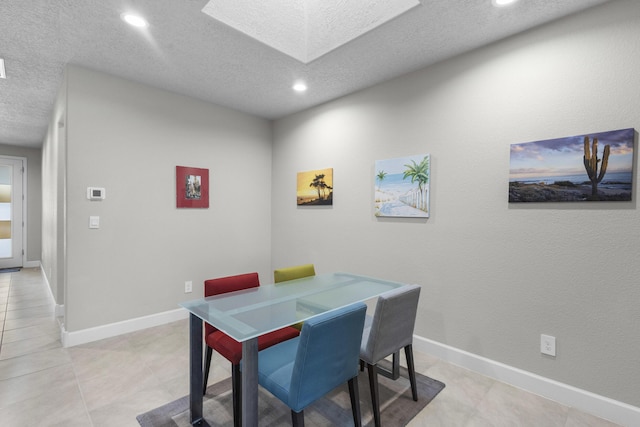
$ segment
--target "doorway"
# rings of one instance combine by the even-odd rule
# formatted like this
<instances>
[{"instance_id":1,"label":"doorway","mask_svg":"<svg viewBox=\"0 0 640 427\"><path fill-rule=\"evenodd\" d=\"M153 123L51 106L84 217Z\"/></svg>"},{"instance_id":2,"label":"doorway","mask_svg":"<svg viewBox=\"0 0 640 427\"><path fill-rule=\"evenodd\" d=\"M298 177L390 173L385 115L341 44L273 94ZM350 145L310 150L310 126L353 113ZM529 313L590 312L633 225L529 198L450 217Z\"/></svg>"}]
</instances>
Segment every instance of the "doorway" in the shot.
<instances>
[{"instance_id":1,"label":"doorway","mask_svg":"<svg viewBox=\"0 0 640 427\"><path fill-rule=\"evenodd\" d=\"M23 267L23 240L24 220L23 215L24 195L23 191L24 187L24 175L25 159L10 157L4 157L0 156L0 269L19 267Z\"/></svg>"}]
</instances>

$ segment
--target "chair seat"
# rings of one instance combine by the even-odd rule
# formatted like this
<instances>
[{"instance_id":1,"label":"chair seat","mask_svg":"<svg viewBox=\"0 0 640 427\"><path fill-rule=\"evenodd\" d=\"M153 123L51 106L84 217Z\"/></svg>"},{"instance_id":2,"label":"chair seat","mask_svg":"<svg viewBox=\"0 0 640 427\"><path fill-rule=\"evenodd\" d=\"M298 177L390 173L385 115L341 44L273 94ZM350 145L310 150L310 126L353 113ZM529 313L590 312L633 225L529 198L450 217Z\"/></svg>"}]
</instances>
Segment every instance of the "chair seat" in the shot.
<instances>
[{"instance_id":1,"label":"chair seat","mask_svg":"<svg viewBox=\"0 0 640 427\"><path fill-rule=\"evenodd\" d=\"M239 364L242 357L242 344L224 333L220 331L216 331L206 336L206 344L210 347L214 349L233 364L235 365ZM258 337L258 350L265 349L286 340L297 337L301 331L292 327L286 327Z\"/></svg>"}]
</instances>

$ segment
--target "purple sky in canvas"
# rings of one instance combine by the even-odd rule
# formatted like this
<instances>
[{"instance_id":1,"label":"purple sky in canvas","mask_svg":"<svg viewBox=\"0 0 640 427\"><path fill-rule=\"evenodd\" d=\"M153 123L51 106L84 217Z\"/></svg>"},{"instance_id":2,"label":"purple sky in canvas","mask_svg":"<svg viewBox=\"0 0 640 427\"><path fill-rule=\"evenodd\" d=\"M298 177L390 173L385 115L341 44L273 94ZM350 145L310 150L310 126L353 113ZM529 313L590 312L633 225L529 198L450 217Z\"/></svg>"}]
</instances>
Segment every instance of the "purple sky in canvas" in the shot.
<instances>
[{"instance_id":1,"label":"purple sky in canvas","mask_svg":"<svg viewBox=\"0 0 640 427\"><path fill-rule=\"evenodd\" d=\"M584 145L584 136L590 136L590 146L594 137L598 137L598 158L602 158L604 146L608 144L612 147L609 159L608 172L631 172L633 164L633 150L635 134L634 129L624 129L612 131L591 133L561 138L515 144L511 144L510 169L511 178L518 177L523 178L537 176L569 175L583 173L587 176L583 165Z\"/></svg>"}]
</instances>

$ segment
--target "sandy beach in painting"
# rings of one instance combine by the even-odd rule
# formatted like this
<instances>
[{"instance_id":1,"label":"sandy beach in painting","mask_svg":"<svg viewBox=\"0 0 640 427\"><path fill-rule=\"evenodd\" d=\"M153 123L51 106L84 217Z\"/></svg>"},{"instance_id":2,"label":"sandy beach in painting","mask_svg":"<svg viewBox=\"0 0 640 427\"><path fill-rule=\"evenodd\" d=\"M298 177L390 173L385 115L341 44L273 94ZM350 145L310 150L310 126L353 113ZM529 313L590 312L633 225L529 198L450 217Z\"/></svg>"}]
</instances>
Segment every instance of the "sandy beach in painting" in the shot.
<instances>
[{"instance_id":1,"label":"sandy beach in painting","mask_svg":"<svg viewBox=\"0 0 640 427\"><path fill-rule=\"evenodd\" d=\"M381 191L376 188L375 195L375 215L378 216L413 217L428 217L428 213L408 205L399 200L403 193Z\"/></svg>"}]
</instances>

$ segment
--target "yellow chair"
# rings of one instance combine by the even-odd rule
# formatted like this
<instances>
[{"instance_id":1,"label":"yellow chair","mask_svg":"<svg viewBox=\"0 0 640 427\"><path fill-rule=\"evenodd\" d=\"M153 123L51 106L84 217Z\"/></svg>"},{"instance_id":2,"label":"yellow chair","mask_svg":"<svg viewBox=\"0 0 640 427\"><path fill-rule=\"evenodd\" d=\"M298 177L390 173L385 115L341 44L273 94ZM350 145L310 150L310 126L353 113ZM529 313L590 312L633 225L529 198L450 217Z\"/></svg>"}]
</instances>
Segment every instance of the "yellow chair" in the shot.
<instances>
[{"instance_id":1,"label":"yellow chair","mask_svg":"<svg viewBox=\"0 0 640 427\"><path fill-rule=\"evenodd\" d=\"M274 282L277 283L306 277L315 276L315 270L313 264L305 264L303 265L295 266L278 269L274 270ZM297 324L291 325L293 327L299 330L302 330L303 322Z\"/></svg>"},{"instance_id":2,"label":"yellow chair","mask_svg":"<svg viewBox=\"0 0 640 427\"><path fill-rule=\"evenodd\" d=\"M313 264L306 264L302 265L278 269L274 270L274 281L275 283L302 278L304 277L315 276L315 270Z\"/></svg>"}]
</instances>

